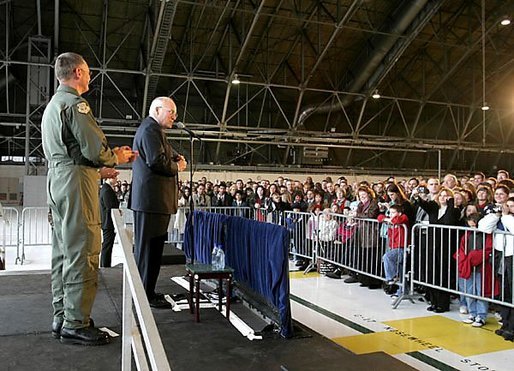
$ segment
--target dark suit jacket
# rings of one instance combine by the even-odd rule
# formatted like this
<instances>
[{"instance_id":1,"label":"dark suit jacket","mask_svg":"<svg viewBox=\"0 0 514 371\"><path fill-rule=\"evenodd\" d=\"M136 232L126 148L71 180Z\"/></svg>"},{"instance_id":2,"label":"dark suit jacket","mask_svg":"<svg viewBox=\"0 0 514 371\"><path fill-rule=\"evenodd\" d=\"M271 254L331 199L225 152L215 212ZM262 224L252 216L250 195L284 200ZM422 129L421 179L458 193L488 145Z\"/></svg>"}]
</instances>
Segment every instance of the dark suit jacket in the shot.
<instances>
[{"instance_id":1,"label":"dark suit jacket","mask_svg":"<svg viewBox=\"0 0 514 371\"><path fill-rule=\"evenodd\" d=\"M135 211L164 214L174 214L177 212L178 190L178 180L177 155L168 142L162 127L151 117L147 117L141 123L136 132L133 144L133 150L139 151L139 156L133 164L133 177L129 204L129 208Z\"/></svg>"},{"instance_id":2,"label":"dark suit jacket","mask_svg":"<svg viewBox=\"0 0 514 371\"><path fill-rule=\"evenodd\" d=\"M109 184L105 183L101 186L99 200L100 198L101 223L101 229L114 229L114 227L111 216L111 209L115 209L119 207L119 201L113 188Z\"/></svg>"},{"instance_id":3,"label":"dark suit jacket","mask_svg":"<svg viewBox=\"0 0 514 371\"><path fill-rule=\"evenodd\" d=\"M230 194L226 192L224 195L224 196L223 200L220 200L217 195L215 195L212 197L211 204L213 207L219 207L232 206L233 199L231 195Z\"/></svg>"}]
</instances>

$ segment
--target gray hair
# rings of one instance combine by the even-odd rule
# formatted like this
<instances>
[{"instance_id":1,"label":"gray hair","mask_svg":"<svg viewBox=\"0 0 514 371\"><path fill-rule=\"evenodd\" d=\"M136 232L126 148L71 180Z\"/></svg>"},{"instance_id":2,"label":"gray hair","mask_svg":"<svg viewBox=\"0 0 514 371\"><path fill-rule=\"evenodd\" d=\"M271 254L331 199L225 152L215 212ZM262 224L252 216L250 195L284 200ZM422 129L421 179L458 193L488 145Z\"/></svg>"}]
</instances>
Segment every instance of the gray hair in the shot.
<instances>
[{"instance_id":1,"label":"gray hair","mask_svg":"<svg viewBox=\"0 0 514 371\"><path fill-rule=\"evenodd\" d=\"M72 78L75 69L79 66L86 63L83 57L77 53L69 52L60 54L56 59L55 64L55 73L57 80L61 81L65 81Z\"/></svg>"},{"instance_id":2,"label":"gray hair","mask_svg":"<svg viewBox=\"0 0 514 371\"><path fill-rule=\"evenodd\" d=\"M156 97L152 102L149 109L149 116L153 117L157 114L156 109L163 106L163 103L166 101L172 101L172 99L168 97L164 96L160 96L162 97Z\"/></svg>"}]
</instances>

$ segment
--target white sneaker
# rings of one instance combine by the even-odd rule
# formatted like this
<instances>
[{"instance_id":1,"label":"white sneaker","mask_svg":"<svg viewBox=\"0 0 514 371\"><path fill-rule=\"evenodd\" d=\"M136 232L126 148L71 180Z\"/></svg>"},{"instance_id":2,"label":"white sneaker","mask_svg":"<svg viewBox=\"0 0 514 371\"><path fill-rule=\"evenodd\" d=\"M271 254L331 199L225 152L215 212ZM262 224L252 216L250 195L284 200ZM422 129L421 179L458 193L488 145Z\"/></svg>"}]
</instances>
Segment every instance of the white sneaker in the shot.
<instances>
[{"instance_id":1,"label":"white sneaker","mask_svg":"<svg viewBox=\"0 0 514 371\"><path fill-rule=\"evenodd\" d=\"M485 319L484 321L481 317L477 316L472 324L472 326L477 328L481 327L485 325Z\"/></svg>"},{"instance_id":2,"label":"white sneaker","mask_svg":"<svg viewBox=\"0 0 514 371\"><path fill-rule=\"evenodd\" d=\"M461 305L459 308L459 312L462 314L467 314L469 313L468 310L467 306Z\"/></svg>"},{"instance_id":3,"label":"white sneaker","mask_svg":"<svg viewBox=\"0 0 514 371\"><path fill-rule=\"evenodd\" d=\"M475 317L472 315L470 315L470 316L462 321L464 323L469 324L473 324L475 321Z\"/></svg>"}]
</instances>

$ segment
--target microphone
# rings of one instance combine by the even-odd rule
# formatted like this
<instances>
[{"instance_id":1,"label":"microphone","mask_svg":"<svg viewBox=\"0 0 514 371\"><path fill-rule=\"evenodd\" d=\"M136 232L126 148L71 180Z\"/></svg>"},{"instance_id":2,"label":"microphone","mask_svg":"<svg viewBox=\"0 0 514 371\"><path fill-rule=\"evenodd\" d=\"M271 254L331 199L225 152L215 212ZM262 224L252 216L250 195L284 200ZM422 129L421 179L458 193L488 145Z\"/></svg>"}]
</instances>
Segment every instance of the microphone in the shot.
<instances>
[{"instance_id":1,"label":"microphone","mask_svg":"<svg viewBox=\"0 0 514 371\"><path fill-rule=\"evenodd\" d=\"M198 135L188 128L186 126L183 122L178 121L174 123L174 126L178 129L180 129L186 131L190 136L195 138L200 141L201 141L201 139Z\"/></svg>"}]
</instances>

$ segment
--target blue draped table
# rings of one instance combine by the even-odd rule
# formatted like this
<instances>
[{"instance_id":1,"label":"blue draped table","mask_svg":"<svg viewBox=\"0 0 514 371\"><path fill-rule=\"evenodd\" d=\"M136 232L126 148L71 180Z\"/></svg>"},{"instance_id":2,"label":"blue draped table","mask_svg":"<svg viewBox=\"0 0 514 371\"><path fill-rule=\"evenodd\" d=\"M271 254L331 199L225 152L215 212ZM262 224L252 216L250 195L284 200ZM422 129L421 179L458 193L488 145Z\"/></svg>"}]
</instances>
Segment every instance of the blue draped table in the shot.
<instances>
[{"instance_id":1,"label":"blue draped table","mask_svg":"<svg viewBox=\"0 0 514 371\"><path fill-rule=\"evenodd\" d=\"M212 249L216 243L222 245L225 255L225 263L234 269L234 278L237 284L250 289L261 297L271 309L278 312L280 325L280 332L282 336L287 338L293 335L289 294L288 246L289 242L289 234L285 228L277 225L255 221L243 218L194 210L194 221L195 261L210 265ZM191 237L192 219L190 214L186 223L184 247L186 258L191 259Z\"/></svg>"}]
</instances>

